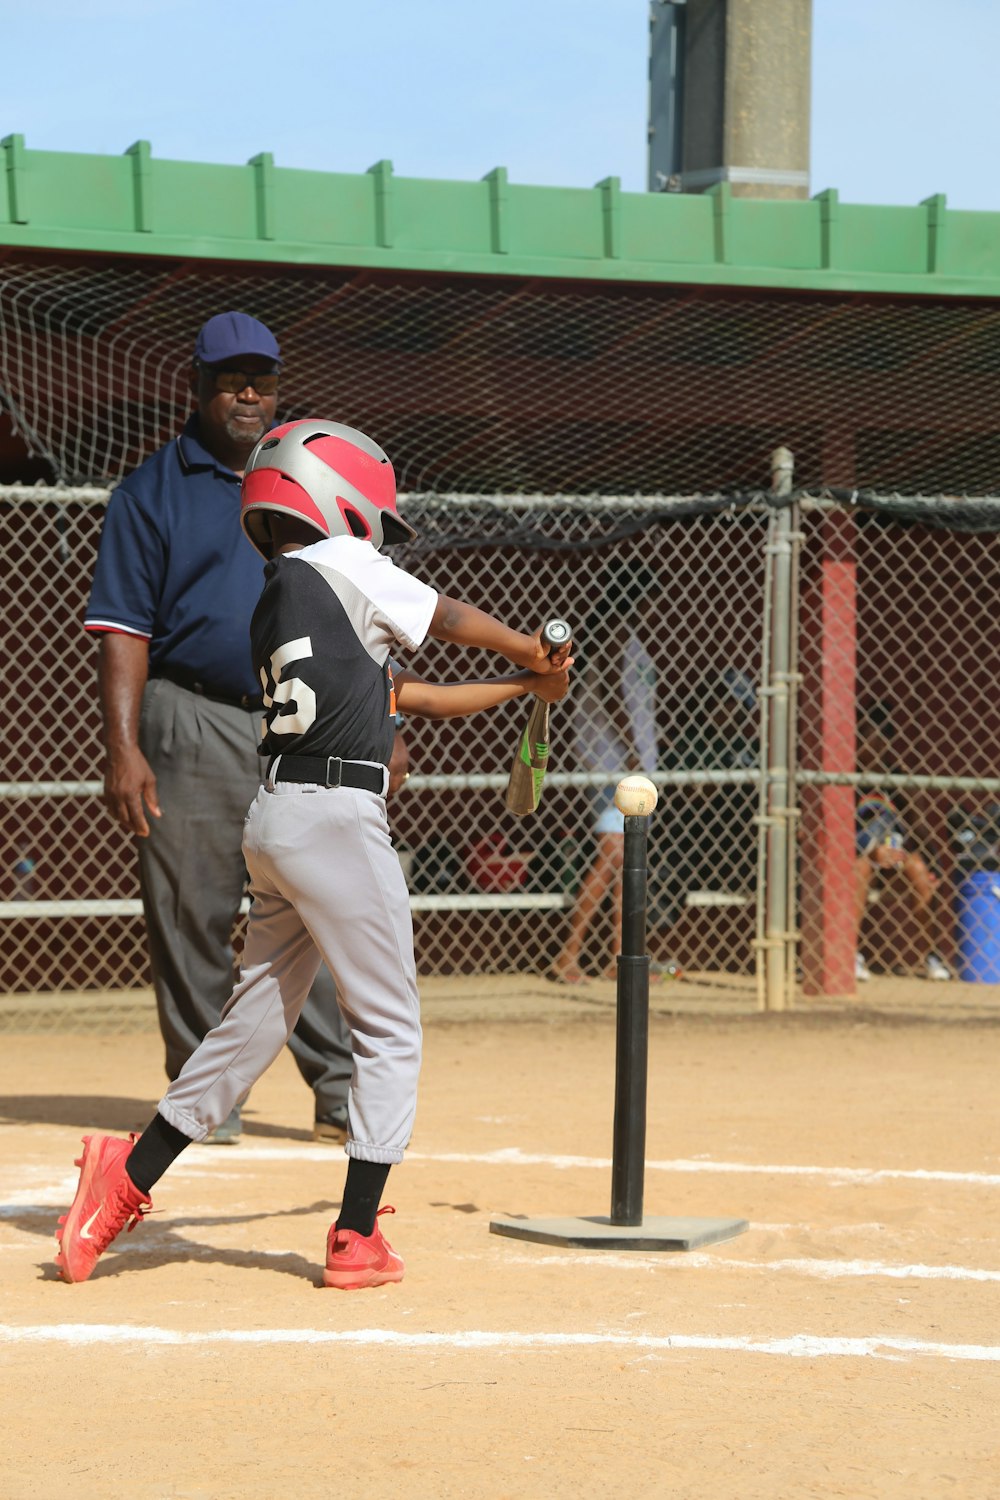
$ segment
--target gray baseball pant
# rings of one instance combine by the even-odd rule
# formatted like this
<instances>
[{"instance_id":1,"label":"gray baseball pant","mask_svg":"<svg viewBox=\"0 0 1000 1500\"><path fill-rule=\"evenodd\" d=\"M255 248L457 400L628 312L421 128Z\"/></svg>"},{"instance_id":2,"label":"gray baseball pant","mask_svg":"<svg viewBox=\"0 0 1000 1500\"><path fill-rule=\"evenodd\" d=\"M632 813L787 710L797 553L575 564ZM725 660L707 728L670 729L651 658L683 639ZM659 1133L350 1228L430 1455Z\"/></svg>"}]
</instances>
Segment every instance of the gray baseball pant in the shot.
<instances>
[{"instance_id":1,"label":"gray baseball pant","mask_svg":"<svg viewBox=\"0 0 1000 1500\"><path fill-rule=\"evenodd\" d=\"M176 1128L198 1141L220 1123L280 1053L296 1022L322 957L335 977L339 1002L351 1034L354 1062L350 1092L348 1154L370 1162L400 1162L412 1131L421 1054L421 1032L408 890L391 841L383 796L350 788L327 789L281 782L261 788L246 817L243 850L251 878L252 903L241 976L220 1022L185 1065L159 1105L159 1113Z\"/></svg>"},{"instance_id":2,"label":"gray baseball pant","mask_svg":"<svg viewBox=\"0 0 1000 1500\"><path fill-rule=\"evenodd\" d=\"M247 879L241 844L245 815L263 780L266 764L257 754L260 714L210 700L164 679L149 681L143 698L139 743L157 778L162 819L150 819L150 837L136 840L149 953L168 1078L174 1079L206 1034L216 1025L231 994L235 975L230 939ZM326 969L320 969L289 1046L301 1074L314 1091L316 1115L327 1115L345 1107L352 1067L350 1039L338 1008L333 980Z\"/></svg>"}]
</instances>

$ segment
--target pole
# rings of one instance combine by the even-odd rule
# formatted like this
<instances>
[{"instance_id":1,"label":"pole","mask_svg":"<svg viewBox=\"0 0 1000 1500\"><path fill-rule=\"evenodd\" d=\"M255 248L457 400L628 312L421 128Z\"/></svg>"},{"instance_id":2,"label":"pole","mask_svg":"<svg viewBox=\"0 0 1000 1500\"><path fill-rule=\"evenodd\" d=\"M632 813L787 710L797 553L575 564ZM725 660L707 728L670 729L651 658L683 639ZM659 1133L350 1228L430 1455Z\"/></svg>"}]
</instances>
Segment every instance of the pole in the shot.
<instances>
[{"instance_id":1,"label":"pole","mask_svg":"<svg viewBox=\"0 0 1000 1500\"><path fill-rule=\"evenodd\" d=\"M648 1046L649 959L646 950L647 846L648 816L625 816L622 885L622 949L617 961L617 1032L611 1202L611 1224L633 1226L643 1224L643 1206Z\"/></svg>"},{"instance_id":2,"label":"pole","mask_svg":"<svg viewBox=\"0 0 1000 1500\"><path fill-rule=\"evenodd\" d=\"M769 742L770 732L770 696L772 631L775 515L773 510L769 517L765 543L764 580L760 634L761 652L759 707L759 742L757 776L757 833L755 907L754 962L757 1009L762 1012L767 1009L767 864L769 829L769 785L767 772L770 764Z\"/></svg>"},{"instance_id":3,"label":"pole","mask_svg":"<svg viewBox=\"0 0 1000 1500\"><path fill-rule=\"evenodd\" d=\"M798 707L801 676L799 665L801 555L803 539L800 504L797 499L791 507L791 539L790 658L788 681L788 751L787 755L788 787L786 800L788 805L788 839L786 913L787 926L785 956L786 1004L794 1008L797 992L800 933L799 928L799 894L800 794L798 779L799 758L798 743Z\"/></svg>"},{"instance_id":4,"label":"pole","mask_svg":"<svg viewBox=\"0 0 1000 1500\"><path fill-rule=\"evenodd\" d=\"M765 939L766 1009L780 1012L786 1008L786 949L788 928L789 790L789 682L791 662L792 514L788 503L775 512L772 535L774 596L771 623L770 681L766 687L769 696L767 851L767 922ZM778 499L790 496L792 487L793 457L787 448L777 448L772 455L772 491Z\"/></svg>"}]
</instances>

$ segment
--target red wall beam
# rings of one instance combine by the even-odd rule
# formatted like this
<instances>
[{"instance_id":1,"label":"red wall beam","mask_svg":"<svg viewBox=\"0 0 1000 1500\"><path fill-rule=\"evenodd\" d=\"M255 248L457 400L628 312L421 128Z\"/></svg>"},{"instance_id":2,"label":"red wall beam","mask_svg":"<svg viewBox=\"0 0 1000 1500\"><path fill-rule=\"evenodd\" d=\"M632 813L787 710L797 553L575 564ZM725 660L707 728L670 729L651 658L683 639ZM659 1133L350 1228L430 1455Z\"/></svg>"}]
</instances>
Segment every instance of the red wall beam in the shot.
<instances>
[{"instance_id":1,"label":"red wall beam","mask_svg":"<svg viewBox=\"0 0 1000 1500\"><path fill-rule=\"evenodd\" d=\"M804 584L802 618L806 639L802 665L813 678L810 685L817 707L821 769L832 772L852 772L855 767L857 676L857 590L856 523L851 515L836 512L824 521L818 571ZM801 860L801 958L805 994L841 995L855 993L855 789L830 785L804 797Z\"/></svg>"}]
</instances>

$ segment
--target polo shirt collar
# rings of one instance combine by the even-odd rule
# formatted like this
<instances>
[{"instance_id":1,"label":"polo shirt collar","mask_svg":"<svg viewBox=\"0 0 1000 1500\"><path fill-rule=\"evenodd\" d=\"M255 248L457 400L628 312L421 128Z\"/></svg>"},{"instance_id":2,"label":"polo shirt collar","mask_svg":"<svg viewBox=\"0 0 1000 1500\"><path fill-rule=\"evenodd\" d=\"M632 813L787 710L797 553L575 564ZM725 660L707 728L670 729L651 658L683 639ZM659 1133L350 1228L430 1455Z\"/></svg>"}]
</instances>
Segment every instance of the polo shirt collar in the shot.
<instances>
[{"instance_id":1,"label":"polo shirt collar","mask_svg":"<svg viewBox=\"0 0 1000 1500\"><path fill-rule=\"evenodd\" d=\"M185 423L183 428L176 441L181 464L185 471L210 468L216 470L223 476L239 483L239 476L231 469L223 464L208 451L201 442L198 416L197 412L192 412Z\"/></svg>"}]
</instances>

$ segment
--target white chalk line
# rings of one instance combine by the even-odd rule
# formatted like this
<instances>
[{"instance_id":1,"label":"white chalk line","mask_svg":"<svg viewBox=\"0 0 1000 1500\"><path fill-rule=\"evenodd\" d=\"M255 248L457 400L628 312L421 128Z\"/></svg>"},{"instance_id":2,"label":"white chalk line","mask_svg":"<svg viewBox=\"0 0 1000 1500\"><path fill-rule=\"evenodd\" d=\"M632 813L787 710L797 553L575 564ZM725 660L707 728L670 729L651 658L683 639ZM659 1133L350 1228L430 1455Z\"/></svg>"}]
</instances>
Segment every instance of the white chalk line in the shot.
<instances>
[{"instance_id":1,"label":"white chalk line","mask_svg":"<svg viewBox=\"0 0 1000 1500\"><path fill-rule=\"evenodd\" d=\"M700 1252L669 1253L659 1257L565 1252L559 1255L507 1255L503 1263L530 1266L557 1265L591 1266L614 1269L691 1269L746 1273L791 1273L823 1279L879 1278L1000 1283L1000 1271L952 1265L898 1264L859 1260L845 1261L793 1258L759 1262L731 1259L721 1251L714 1256Z\"/></svg>"},{"instance_id":2,"label":"white chalk line","mask_svg":"<svg viewBox=\"0 0 1000 1500\"><path fill-rule=\"evenodd\" d=\"M658 1172L805 1177L838 1183L873 1184L892 1180L941 1183L992 1188L1000 1187L1000 1173L940 1169L852 1167L718 1161L707 1158L645 1160L645 1170ZM218 1148L192 1149L185 1152L171 1168L171 1174L209 1175L218 1180L234 1180L244 1164L300 1161L314 1164L325 1162L343 1168L346 1162L343 1148L308 1143L284 1146L252 1145L245 1139L236 1147L226 1148L224 1165ZM485 1152L424 1152L412 1149L406 1152L405 1162L486 1166L540 1166L558 1170L611 1170L612 1158L528 1152L514 1146ZM42 1180L47 1169L34 1163L31 1169L20 1171L21 1181ZM14 1202L22 1188L7 1194L7 1202ZM77 1181L75 1174L66 1181Z\"/></svg>"},{"instance_id":3,"label":"white chalk line","mask_svg":"<svg viewBox=\"0 0 1000 1500\"><path fill-rule=\"evenodd\" d=\"M748 1336L650 1335L608 1332L528 1333L474 1330L445 1333L425 1332L403 1333L395 1330L245 1329L186 1331L132 1325L63 1323L48 1325L0 1325L0 1343L60 1343L79 1347L134 1344L182 1347L218 1345L305 1345L378 1346L402 1349L491 1350L531 1350L615 1347L640 1352L665 1354L690 1351L746 1353L795 1358L848 1357L897 1361L927 1356L954 1361L1000 1363L1000 1346L945 1343L894 1337L823 1337L801 1334L780 1338L759 1339Z\"/></svg>"},{"instance_id":4,"label":"white chalk line","mask_svg":"<svg viewBox=\"0 0 1000 1500\"><path fill-rule=\"evenodd\" d=\"M962 1183L980 1186L1000 1187L1000 1174L921 1169L844 1168L809 1165L763 1164L697 1159L645 1160L646 1170L680 1173L750 1174L778 1176L804 1176L844 1182L871 1183L894 1179ZM504 1148L495 1152L478 1154L442 1153L427 1155L408 1153L408 1159L488 1165L543 1165L559 1170L586 1168L610 1170L612 1159L525 1153L518 1148Z\"/></svg>"},{"instance_id":5,"label":"white chalk line","mask_svg":"<svg viewBox=\"0 0 1000 1500\"><path fill-rule=\"evenodd\" d=\"M896 1180L948 1183L987 1187L1000 1187L1000 1173L962 1172L948 1170L827 1167L822 1166L731 1162L696 1159L646 1160L645 1169L651 1171L681 1173L745 1174L818 1178L834 1182L864 1184ZM479 1153L407 1151L405 1161L414 1162L487 1166L541 1166L559 1170L611 1170L611 1158L531 1153L515 1147ZM226 1168L233 1168L245 1162L289 1161L298 1160L314 1162L330 1158L329 1148L308 1146L296 1147L251 1146L240 1144L226 1160ZM200 1152L195 1156L186 1152L172 1169L216 1173L215 1157L209 1160Z\"/></svg>"}]
</instances>

